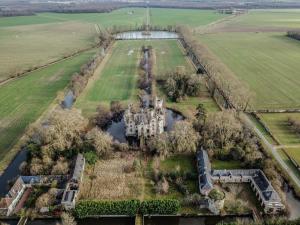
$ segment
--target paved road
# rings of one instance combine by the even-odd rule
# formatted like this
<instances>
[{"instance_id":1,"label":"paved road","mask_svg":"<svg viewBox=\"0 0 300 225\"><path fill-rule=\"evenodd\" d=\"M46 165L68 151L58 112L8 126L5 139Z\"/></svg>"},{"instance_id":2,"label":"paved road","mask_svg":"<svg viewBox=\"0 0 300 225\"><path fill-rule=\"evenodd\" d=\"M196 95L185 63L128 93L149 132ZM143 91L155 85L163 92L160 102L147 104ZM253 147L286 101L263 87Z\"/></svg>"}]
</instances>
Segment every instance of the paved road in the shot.
<instances>
[{"instance_id":1,"label":"paved road","mask_svg":"<svg viewBox=\"0 0 300 225\"><path fill-rule=\"evenodd\" d=\"M262 133L249 118L245 113L243 116L247 124L249 124L261 139L270 151L271 153L284 170L288 173L290 177L296 185L300 188L300 180L288 166L283 160L276 150L276 147L269 143L269 142Z\"/></svg>"}]
</instances>

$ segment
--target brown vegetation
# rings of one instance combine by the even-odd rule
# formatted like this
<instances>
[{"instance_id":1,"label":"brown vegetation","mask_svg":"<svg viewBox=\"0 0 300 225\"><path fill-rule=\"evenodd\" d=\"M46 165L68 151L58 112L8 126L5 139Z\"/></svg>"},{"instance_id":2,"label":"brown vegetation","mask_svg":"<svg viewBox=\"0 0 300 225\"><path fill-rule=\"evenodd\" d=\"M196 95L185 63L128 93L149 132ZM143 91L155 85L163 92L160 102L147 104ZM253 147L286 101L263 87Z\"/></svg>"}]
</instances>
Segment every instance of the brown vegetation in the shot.
<instances>
[{"instance_id":1,"label":"brown vegetation","mask_svg":"<svg viewBox=\"0 0 300 225\"><path fill-rule=\"evenodd\" d=\"M95 164L94 169L86 170L83 182L82 181L81 187L80 198L87 199L115 200L117 200L132 198L139 198L142 184L142 179L139 175L141 171L133 169L129 170L125 168L130 168L134 167L136 157L132 154L126 154L122 159L121 154L117 153L110 159L106 160L100 160Z\"/></svg>"}]
</instances>

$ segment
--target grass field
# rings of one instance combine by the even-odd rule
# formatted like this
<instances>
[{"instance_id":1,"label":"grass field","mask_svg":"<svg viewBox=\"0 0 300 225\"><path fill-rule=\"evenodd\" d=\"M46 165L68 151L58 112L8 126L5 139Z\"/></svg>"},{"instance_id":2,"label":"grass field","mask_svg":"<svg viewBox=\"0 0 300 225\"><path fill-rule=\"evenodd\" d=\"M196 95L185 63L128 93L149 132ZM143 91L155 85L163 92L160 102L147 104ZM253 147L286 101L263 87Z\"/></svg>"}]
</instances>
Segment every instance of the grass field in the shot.
<instances>
[{"instance_id":1,"label":"grass field","mask_svg":"<svg viewBox=\"0 0 300 225\"><path fill-rule=\"evenodd\" d=\"M294 118L298 120L300 120L300 113L264 113L259 115L263 122L267 125L274 136L282 145L300 145L300 136L295 133L288 125L287 121L289 117Z\"/></svg>"},{"instance_id":2,"label":"grass field","mask_svg":"<svg viewBox=\"0 0 300 225\"><path fill-rule=\"evenodd\" d=\"M127 27L135 27L144 24L146 20L147 10L144 8L125 8L123 9L115 10L110 13L90 13L74 14L52 13L42 13L32 16L25 16L0 18L0 81L7 79L11 74L15 74L37 66L40 66L61 58L80 49L88 47L96 41L96 33L95 24L105 28L110 28L115 26L124 28ZM152 16L154 25L161 25L165 26L178 24L180 22L192 26L198 26L207 24L225 16L217 13L211 10L195 10L173 9L151 9Z\"/></svg>"},{"instance_id":3,"label":"grass field","mask_svg":"<svg viewBox=\"0 0 300 225\"><path fill-rule=\"evenodd\" d=\"M3 159L3 158L22 135L26 127L33 122L46 110L49 105L56 97L58 92L64 89L69 82L72 74L80 69L81 65L87 61L95 52L95 50L83 53L75 57L50 66L41 70L33 72L29 75L9 83L3 85L0 89L0 158Z\"/></svg>"},{"instance_id":4,"label":"grass field","mask_svg":"<svg viewBox=\"0 0 300 225\"><path fill-rule=\"evenodd\" d=\"M285 37L283 33L217 33L219 34L203 35L198 38L204 43L243 81L249 84L250 88L256 94L254 104L255 109L273 109L296 108L300 108L300 94L299 89L300 81L299 77L300 63L300 42L289 38Z\"/></svg>"},{"instance_id":5,"label":"grass field","mask_svg":"<svg viewBox=\"0 0 300 225\"><path fill-rule=\"evenodd\" d=\"M94 25L74 22L65 22L67 23L46 24L23 26L17 26L6 28L0 28L0 81L6 79L10 74L14 74L36 66L40 66L56 60L76 51L82 49L89 47L96 42L95 41L96 31Z\"/></svg>"},{"instance_id":6,"label":"grass field","mask_svg":"<svg viewBox=\"0 0 300 225\"><path fill-rule=\"evenodd\" d=\"M216 13L216 11L212 10L202 10L180 9L169 9L157 8L153 8L151 9L150 10L150 21L152 25L166 26L171 25L182 25L180 24L188 25L192 27L197 27L206 25L215 21L223 18L227 16L228 15Z\"/></svg>"},{"instance_id":7,"label":"grass field","mask_svg":"<svg viewBox=\"0 0 300 225\"><path fill-rule=\"evenodd\" d=\"M84 115L89 115L93 114L100 103L108 104L114 100L125 102L137 99L137 71L142 43L138 41L119 41L114 44L111 55L108 56L108 61L101 70L97 70L96 73L85 91L77 100L75 106L83 110Z\"/></svg>"},{"instance_id":8,"label":"grass field","mask_svg":"<svg viewBox=\"0 0 300 225\"><path fill-rule=\"evenodd\" d=\"M3 27L25 25L55 23L69 21L78 21L96 24L98 24L104 27L121 26L139 26L146 22L147 9L143 8L124 8L122 9L115 10L109 13L83 13L79 14L49 13L42 13L32 16L9 17L0 19L0 28ZM213 10L202 10L180 9L168 9L150 8L150 23L153 25L158 25L162 26L184 24L195 27L205 25L225 17L226 15L217 13Z\"/></svg>"},{"instance_id":9,"label":"grass field","mask_svg":"<svg viewBox=\"0 0 300 225\"><path fill-rule=\"evenodd\" d=\"M230 27L245 28L252 28L256 27L267 28L300 28L300 19L299 15L300 11L299 9L275 9L277 10L271 9L273 10L250 10L249 13L241 16L237 17L228 24Z\"/></svg>"},{"instance_id":10,"label":"grass field","mask_svg":"<svg viewBox=\"0 0 300 225\"><path fill-rule=\"evenodd\" d=\"M288 155L298 163L299 166L300 164L300 146L297 150L297 148L286 148L285 151Z\"/></svg>"},{"instance_id":11,"label":"grass field","mask_svg":"<svg viewBox=\"0 0 300 225\"><path fill-rule=\"evenodd\" d=\"M123 9L115 10L110 13L82 13L78 14L74 13L75 14L53 13L42 13L32 16L10 17L0 19L0 27L17 26L22 25L54 23L70 21L77 21L95 24L98 24L104 27L121 26L131 26L140 25L144 23L146 18L146 9L142 8L125 8Z\"/></svg>"}]
</instances>

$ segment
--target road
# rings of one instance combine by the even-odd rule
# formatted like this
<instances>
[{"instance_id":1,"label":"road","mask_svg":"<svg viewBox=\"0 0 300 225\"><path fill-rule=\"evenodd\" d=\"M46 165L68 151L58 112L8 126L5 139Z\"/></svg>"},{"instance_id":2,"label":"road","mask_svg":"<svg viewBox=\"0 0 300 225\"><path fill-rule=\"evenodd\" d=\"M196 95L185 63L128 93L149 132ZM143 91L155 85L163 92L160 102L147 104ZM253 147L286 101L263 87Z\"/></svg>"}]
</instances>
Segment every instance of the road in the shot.
<instances>
[{"instance_id":1,"label":"road","mask_svg":"<svg viewBox=\"0 0 300 225\"><path fill-rule=\"evenodd\" d=\"M271 144L270 143L265 137L263 134L255 125L249 118L246 114L243 114L244 119L246 123L250 125L256 133L261 139L265 145L270 151L276 160L284 170L288 173L290 177L296 185L300 188L300 180L288 166L283 160L279 154L278 153L275 146Z\"/></svg>"}]
</instances>

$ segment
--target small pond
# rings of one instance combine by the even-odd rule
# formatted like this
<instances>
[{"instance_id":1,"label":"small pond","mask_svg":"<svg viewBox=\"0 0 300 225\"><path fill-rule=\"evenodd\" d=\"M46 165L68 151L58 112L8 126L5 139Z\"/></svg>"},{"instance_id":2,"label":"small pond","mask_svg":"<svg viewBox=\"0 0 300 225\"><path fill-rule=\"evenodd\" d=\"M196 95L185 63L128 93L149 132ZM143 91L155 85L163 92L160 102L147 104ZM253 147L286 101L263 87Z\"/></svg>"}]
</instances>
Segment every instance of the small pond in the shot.
<instances>
[{"instance_id":1,"label":"small pond","mask_svg":"<svg viewBox=\"0 0 300 225\"><path fill-rule=\"evenodd\" d=\"M177 39L179 38L178 34L174 32L160 31L150 31L147 33L144 31L134 31L130 32L125 32L119 33L115 35L115 39L120 40L130 40L155 39Z\"/></svg>"},{"instance_id":2,"label":"small pond","mask_svg":"<svg viewBox=\"0 0 300 225\"><path fill-rule=\"evenodd\" d=\"M121 143L125 143L129 141L128 140L125 135L125 124L123 118L119 121L113 121L109 126L106 131L110 134L113 138ZM170 131L173 127L174 123L177 121L183 120L184 118L181 114L174 111L170 109L167 109L166 112L166 124L165 131Z\"/></svg>"}]
</instances>

